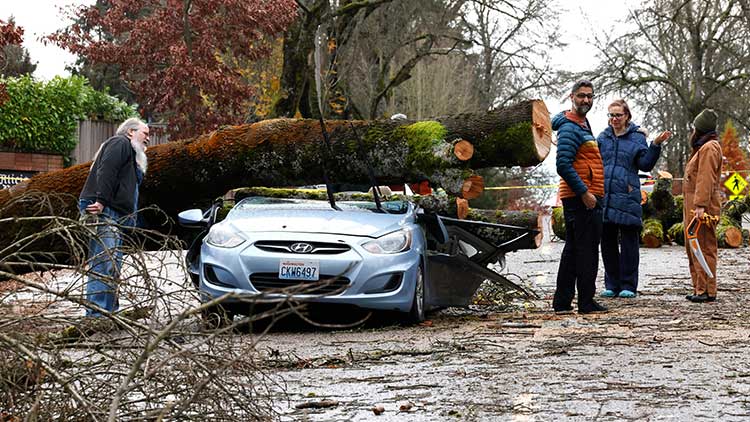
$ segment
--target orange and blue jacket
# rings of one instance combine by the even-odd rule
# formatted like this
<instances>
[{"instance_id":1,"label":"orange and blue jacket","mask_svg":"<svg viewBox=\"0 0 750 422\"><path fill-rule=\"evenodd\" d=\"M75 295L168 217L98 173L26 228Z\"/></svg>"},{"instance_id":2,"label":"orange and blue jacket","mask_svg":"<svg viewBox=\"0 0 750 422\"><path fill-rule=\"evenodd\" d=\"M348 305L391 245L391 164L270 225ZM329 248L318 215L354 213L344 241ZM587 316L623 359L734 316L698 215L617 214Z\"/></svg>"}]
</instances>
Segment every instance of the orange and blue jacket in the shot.
<instances>
[{"instance_id":1,"label":"orange and blue jacket","mask_svg":"<svg viewBox=\"0 0 750 422\"><path fill-rule=\"evenodd\" d=\"M598 197L604 197L604 172L602 160L596 139L593 135L587 120L570 111L556 114L552 120L552 127L557 133L557 145L556 166L557 172L561 177L559 191L561 199L581 196L588 191Z\"/></svg>"}]
</instances>

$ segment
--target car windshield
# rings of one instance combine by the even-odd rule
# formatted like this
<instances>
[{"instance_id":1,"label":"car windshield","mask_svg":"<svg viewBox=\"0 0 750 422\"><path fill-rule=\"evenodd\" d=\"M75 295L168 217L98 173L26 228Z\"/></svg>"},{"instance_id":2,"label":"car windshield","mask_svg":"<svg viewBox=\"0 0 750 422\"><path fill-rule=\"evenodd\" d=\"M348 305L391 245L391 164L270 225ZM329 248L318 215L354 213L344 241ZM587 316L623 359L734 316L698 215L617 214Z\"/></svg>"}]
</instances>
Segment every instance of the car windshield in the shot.
<instances>
[{"instance_id":1,"label":"car windshield","mask_svg":"<svg viewBox=\"0 0 750 422\"><path fill-rule=\"evenodd\" d=\"M329 210L334 212L328 201L307 199L282 198L260 197L251 197L241 200L231 211L232 216L240 216L263 210L263 211L274 210ZM354 212L377 212L377 208L375 203L370 201L336 201L336 205L343 211ZM395 214L403 214L407 212L409 204L405 201L384 201L380 204L388 213Z\"/></svg>"}]
</instances>

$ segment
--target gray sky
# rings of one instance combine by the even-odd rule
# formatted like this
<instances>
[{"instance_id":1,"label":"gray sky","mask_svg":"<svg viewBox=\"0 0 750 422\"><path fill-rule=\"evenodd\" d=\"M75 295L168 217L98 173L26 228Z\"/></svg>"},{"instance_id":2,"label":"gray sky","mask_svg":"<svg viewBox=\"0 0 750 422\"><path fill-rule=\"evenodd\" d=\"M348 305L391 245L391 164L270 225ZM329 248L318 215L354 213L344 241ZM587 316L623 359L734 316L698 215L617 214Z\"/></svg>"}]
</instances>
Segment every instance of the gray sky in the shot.
<instances>
[{"instance_id":1,"label":"gray sky","mask_svg":"<svg viewBox=\"0 0 750 422\"><path fill-rule=\"evenodd\" d=\"M59 12L59 8L71 5L91 4L95 1L77 0L0 0L0 19L7 21L11 15L15 18L16 24L24 28L24 46L29 52L32 62L38 62L37 69L33 75L38 78L48 80L57 75L69 75L64 69L66 64L71 64L75 61L75 57L66 51L52 45L45 45L38 39L51 33L60 28L67 26L69 22L62 19Z\"/></svg>"}]
</instances>

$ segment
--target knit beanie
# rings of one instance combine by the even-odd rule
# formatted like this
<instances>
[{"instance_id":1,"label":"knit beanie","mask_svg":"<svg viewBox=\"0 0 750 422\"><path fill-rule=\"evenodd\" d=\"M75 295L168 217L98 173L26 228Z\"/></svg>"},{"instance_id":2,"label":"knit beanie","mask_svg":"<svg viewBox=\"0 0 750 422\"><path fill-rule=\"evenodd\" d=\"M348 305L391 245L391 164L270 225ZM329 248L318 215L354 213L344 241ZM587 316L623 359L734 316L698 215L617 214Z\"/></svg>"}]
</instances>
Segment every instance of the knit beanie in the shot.
<instances>
[{"instance_id":1,"label":"knit beanie","mask_svg":"<svg viewBox=\"0 0 750 422\"><path fill-rule=\"evenodd\" d=\"M698 133L707 133L716 130L717 126L717 114L711 109L705 109L693 120L693 126Z\"/></svg>"}]
</instances>

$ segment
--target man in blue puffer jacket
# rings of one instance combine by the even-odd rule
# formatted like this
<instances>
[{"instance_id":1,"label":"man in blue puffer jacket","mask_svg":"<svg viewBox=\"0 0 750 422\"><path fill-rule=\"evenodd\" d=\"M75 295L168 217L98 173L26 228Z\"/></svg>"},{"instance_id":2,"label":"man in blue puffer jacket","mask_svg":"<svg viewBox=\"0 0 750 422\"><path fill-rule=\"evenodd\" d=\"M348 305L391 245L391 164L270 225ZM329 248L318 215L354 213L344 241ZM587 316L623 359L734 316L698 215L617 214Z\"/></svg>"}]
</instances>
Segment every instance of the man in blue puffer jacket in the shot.
<instances>
[{"instance_id":1,"label":"man in blue puffer jacket","mask_svg":"<svg viewBox=\"0 0 750 422\"><path fill-rule=\"evenodd\" d=\"M638 171L651 171L659 158L662 143L672 135L668 131L661 133L649 147L643 129L631 122L632 116L629 108L624 100L615 100L608 108L609 126L598 136L597 140L604 165L604 183L605 195L603 203L603 222L601 244L601 250L605 273L605 289L600 296L632 298L636 296L638 280L639 253L638 249L642 219L641 193Z\"/></svg>"},{"instance_id":2,"label":"man in blue puffer jacket","mask_svg":"<svg viewBox=\"0 0 750 422\"><path fill-rule=\"evenodd\" d=\"M552 119L552 127L557 133L556 169L561 178L559 192L562 203L565 222L565 245L562 252L556 282L556 288L553 299L553 308L556 313L567 313L572 311L572 301L577 289L579 313L606 312L606 308L594 301L596 279L598 268L598 251L601 234L602 216L601 199L604 194L604 174L601 156L586 115L590 111L594 97L593 85L590 81L582 80L574 84L569 95L571 102L571 109L555 115Z\"/></svg>"}]
</instances>

